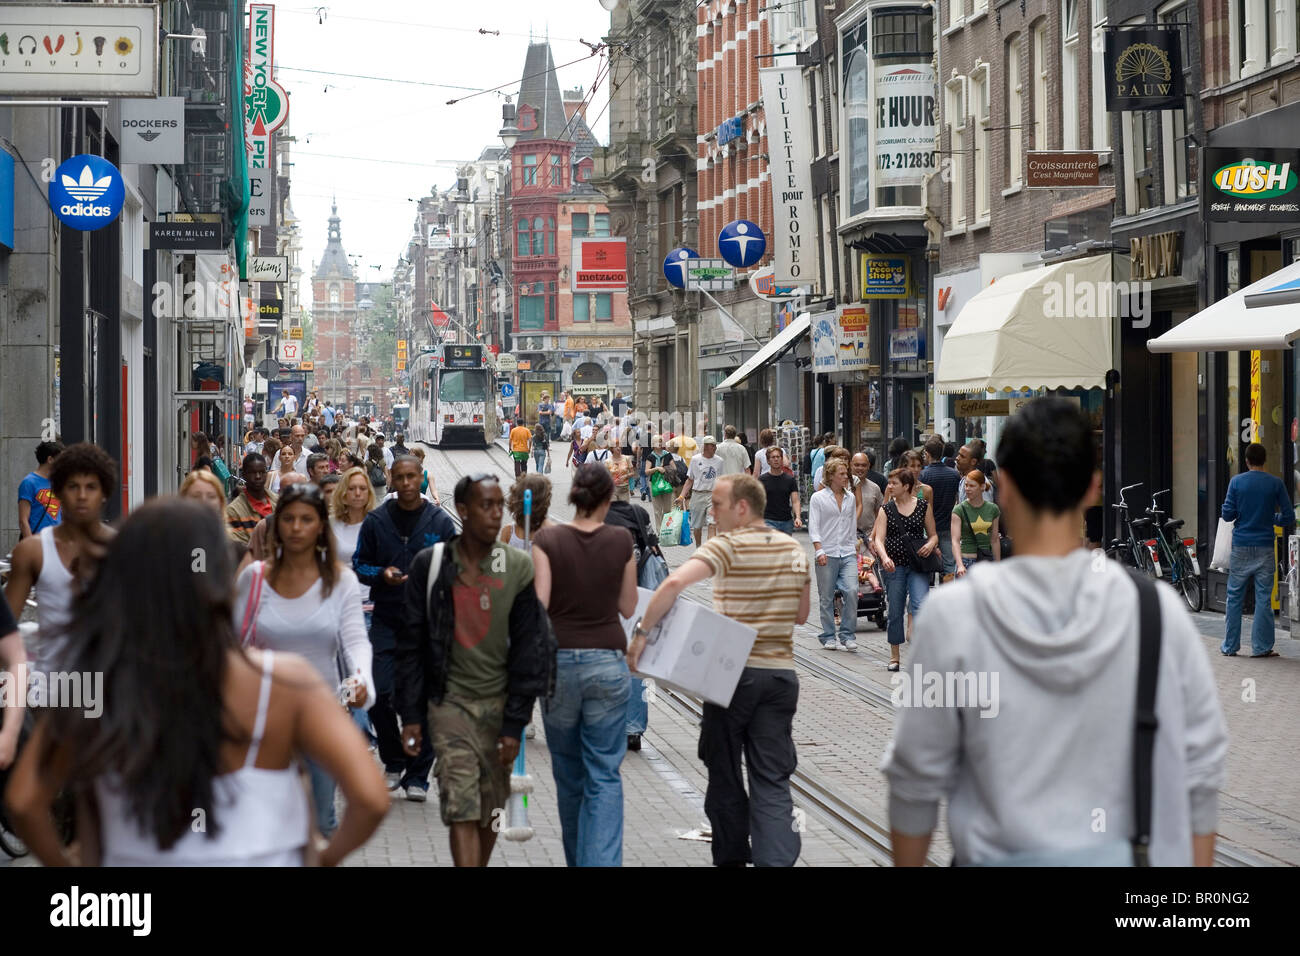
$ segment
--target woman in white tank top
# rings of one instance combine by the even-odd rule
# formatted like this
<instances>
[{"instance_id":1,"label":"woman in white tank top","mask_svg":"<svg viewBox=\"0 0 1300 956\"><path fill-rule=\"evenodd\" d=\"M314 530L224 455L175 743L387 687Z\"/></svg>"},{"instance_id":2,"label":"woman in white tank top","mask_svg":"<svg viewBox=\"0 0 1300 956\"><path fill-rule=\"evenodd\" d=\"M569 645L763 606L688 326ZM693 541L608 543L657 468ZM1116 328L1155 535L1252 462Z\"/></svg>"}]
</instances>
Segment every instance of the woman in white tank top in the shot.
<instances>
[{"instance_id":1,"label":"woman in white tank top","mask_svg":"<svg viewBox=\"0 0 1300 956\"><path fill-rule=\"evenodd\" d=\"M338 831L320 853L320 863L333 866L368 839L382 820L390 801L381 773L332 692L308 662L294 654L242 651L231 623L231 569L222 522L202 503L173 498L149 501L126 520L68 629L67 668L104 674L100 715L66 707L46 711L18 761L8 791L12 825L45 865L70 862L51 821L50 805L60 789L93 794L96 812L78 818L99 823L77 833L83 861L119 865L291 865L304 863L309 847L309 805L294 756L308 755L338 782L348 804ZM197 556L205 559L204 573L195 573Z\"/></svg>"},{"instance_id":2,"label":"woman in white tank top","mask_svg":"<svg viewBox=\"0 0 1300 956\"><path fill-rule=\"evenodd\" d=\"M552 487L550 480L543 475L530 473L516 479L509 492L506 504L514 523L505 525L498 539L503 543L520 550L529 551L531 546L525 544L524 490L532 490L532 498L529 534L534 535L543 527L549 527L558 523L548 518Z\"/></svg>"}]
</instances>

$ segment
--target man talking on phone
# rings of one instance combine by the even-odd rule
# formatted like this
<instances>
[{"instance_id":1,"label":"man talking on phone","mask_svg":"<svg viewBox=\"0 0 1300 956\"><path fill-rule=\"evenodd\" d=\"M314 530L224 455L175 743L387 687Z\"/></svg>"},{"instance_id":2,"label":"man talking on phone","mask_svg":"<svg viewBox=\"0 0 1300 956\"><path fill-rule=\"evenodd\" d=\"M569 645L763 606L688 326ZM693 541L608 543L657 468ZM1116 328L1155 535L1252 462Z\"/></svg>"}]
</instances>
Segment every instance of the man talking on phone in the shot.
<instances>
[{"instance_id":1,"label":"man talking on phone","mask_svg":"<svg viewBox=\"0 0 1300 956\"><path fill-rule=\"evenodd\" d=\"M423 466L415 456L397 456L389 471L396 495L366 515L351 562L360 582L369 586L374 607L369 635L373 650L372 669L377 698L370 712L390 791L404 790L408 801L426 802L434 755L427 727L422 726L422 743L416 756L409 756L402 746L394 697L394 657L397 631L402 627L404 611L404 587L414 556L424 549L455 536L456 528L449 514L420 495Z\"/></svg>"}]
</instances>

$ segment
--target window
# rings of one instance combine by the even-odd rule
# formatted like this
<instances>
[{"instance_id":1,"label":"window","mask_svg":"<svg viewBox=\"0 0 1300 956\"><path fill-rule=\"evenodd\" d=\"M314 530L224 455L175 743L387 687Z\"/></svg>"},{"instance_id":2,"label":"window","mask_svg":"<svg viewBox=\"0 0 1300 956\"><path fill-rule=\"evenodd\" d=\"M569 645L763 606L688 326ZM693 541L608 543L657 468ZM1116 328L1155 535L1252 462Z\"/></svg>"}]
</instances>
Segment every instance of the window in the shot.
<instances>
[{"instance_id":1,"label":"window","mask_svg":"<svg viewBox=\"0 0 1300 956\"><path fill-rule=\"evenodd\" d=\"M444 402L484 402L486 398L486 376L483 371L467 370L445 370L440 373L439 382L439 401Z\"/></svg>"},{"instance_id":2,"label":"window","mask_svg":"<svg viewBox=\"0 0 1300 956\"><path fill-rule=\"evenodd\" d=\"M546 240L546 255L551 256L555 255L555 238L556 222L554 217L549 217L547 221Z\"/></svg>"},{"instance_id":3,"label":"window","mask_svg":"<svg viewBox=\"0 0 1300 956\"><path fill-rule=\"evenodd\" d=\"M988 0L973 0L972 18L980 14L986 13L988 8Z\"/></svg>"},{"instance_id":4,"label":"window","mask_svg":"<svg viewBox=\"0 0 1300 956\"><path fill-rule=\"evenodd\" d=\"M532 225L532 256L539 256L544 254L545 238L545 220L541 217L534 217Z\"/></svg>"},{"instance_id":5,"label":"window","mask_svg":"<svg viewBox=\"0 0 1300 956\"><path fill-rule=\"evenodd\" d=\"M599 321L612 321L612 293L599 293L594 296L595 300L595 318Z\"/></svg>"},{"instance_id":6,"label":"window","mask_svg":"<svg viewBox=\"0 0 1300 956\"><path fill-rule=\"evenodd\" d=\"M1023 141L1021 128L1023 121L1023 95L1021 71L1020 35L1015 35L1008 41L1005 60L1007 72L1006 115L1006 149L1005 180L1008 188L1021 184L1023 180Z\"/></svg>"},{"instance_id":7,"label":"window","mask_svg":"<svg viewBox=\"0 0 1300 956\"><path fill-rule=\"evenodd\" d=\"M530 106L522 106L518 109L517 116L517 126L520 131L531 131L537 129L536 111Z\"/></svg>"},{"instance_id":8,"label":"window","mask_svg":"<svg viewBox=\"0 0 1300 956\"><path fill-rule=\"evenodd\" d=\"M591 159L584 159L578 164L577 180L581 182L589 182L591 178L593 167L593 163Z\"/></svg>"},{"instance_id":9,"label":"window","mask_svg":"<svg viewBox=\"0 0 1300 956\"><path fill-rule=\"evenodd\" d=\"M1286 48L1290 46L1293 31L1284 26L1282 31L1274 31L1275 19L1280 26L1295 14L1278 8L1274 16L1270 14L1270 0L1233 0L1229 5L1232 79L1244 78L1264 70L1271 63L1283 62L1289 55ZM1274 50L1274 32L1282 34L1278 37L1279 49ZM1290 6L1285 3L1277 3L1279 8Z\"/></svg>"},{"instance_id":10,"label":"window","mask_svg":"<svg viewBox=\"0 0 1300 956\"><path fill-rule=\"evenodd\" d=\"M533 154L526 154L522 158L523 185L537 185L537 156Z\"/></svg>"},{"instance_id":11,"label":"window","mask_svg":"<svg viewBox=\"0 0 1300 956\"><path fill-rule=\"evenodd\" d=\"M558 155L551 155L551 161L550 184L553 186L564 186L563 169L563 158Z\"/></svg>"},{"instance_id":12,"label":"window","mask_svg":"<svg viewBox=\"0 0 1300 956\"><path fill-rule=\"evenodd\" d=\"M574 238L584 238L588 236L588 226L589 218L587 213L574 213L571 218L571 233Z\"/></svg>"},{"instance_id":13,"label":"window","mask_svg":"<svg viewBox=\"0 0 1300 956\"><path fill-rule=\"evenodd\" d=\"M1048 66L1046 54L1047 50L1047 23L1041 20L1032 30L1033 107L1032 148L1036 150L1044 150L1048 148L1046 135Z\"/></svg>"},{"instance_id":14,"label":"window","mask_svg":"<svg viewBox=\"0 0 1300 956\"><path fill-rule=\"evenodd\" d=\"M990 80L988 64L978 68L971 78L972 108L974 123L974 184L975 218L978 222L990 219L990 139L988 132L990 121Z\"/></svg>"},{"instance_id":15,"label":"window","mask_svg":"<svg viewBox=\"0 0 1300 956\"><path fill-rule=\"evenodd\" d=\"M949 28L958 26L963 22L965 11L965 0L949 0L949 13L948 24Z\"/></svg>"},{"instance_id":16,"label":"window","mask_svg":"<svg viewBox=\"0 0 1300 956\"><path fill-rule=\"evenodd\" d=\"M956 77L945 86L945 113L948 129L951 166L951 181L949 185L949 228L954 229L964 226L966 222L965 187L966 133L966 114L965 77Z\"/></svg>"},{"instance_id":17,"label":"window","mask_svg":"<svg viewBox=\"0 0 1300 956\"><path fill-rule=\"evenodd\" d=\"M520 292L518 312L519 317L518 330L542 330L545 325L545 297L541 295L527 295Z\"/></svg>"},{"instance_id":18,"label":"window","mask_svg":"<svg viewBox=\"0 0 1300 956\"><path fill-rule=\"evenodd\" d=\"M1135 214L1155 206L1154 173L1153 111L1124 112L1126 187L1125 192L1127 214Z\"/></svg>"},{"instance_id":19,"label":"window","mask_svg":"<svg viewBox=\"0 0 1300 956\"><path fill-rule=\"evenodd\" d=\"M1062 0L1061 98L1062 150L1075 150L1079 148L1080 117L1079 113L1078 56L1079 49L1078 8L1080 0Z\"/></svg>"},{"instance_id":20,"label":"window","mask_svg":"<svg viewBox=\"0 0 1300 956\"><path fill-rule=\"evenodd\" d=\"M590 295L579 293L573 296L573 320L576 324L580 322L584 323L591 321L590 308Z\"/></svg>"},{"instance_id":21,"label":"window","mask_svg":"<svg viewBox=\"0 0 1300 956\"><path fill-rule=\"evenodd\" d=\"M1196 196L1198 170L1196 149L1189 136L1195 125L1195 98L1187 94L1183 110L1160 111L1163 166L1162 174L1164 199L1165 204L1175 204ZM1157 12L1160 23L1187 23L1189 15L1186 2L1179 2ZM1187 29L1179 29L1185 91L1192 90L1192 74L1189 61Z\"/></svg>"},{"instance_id":22,"label":"window","mask_svg":"<svg viewBox=\"0 0 1300 956\"><path fill-rule=\"evenodd\" d=\"M516 254L521 257L529 254L530 243L529 234L529 220L521 218L517 223L517 231Z\"/></svg>"},{"instance_id":23,"label":"window","mask_svg":"<svg viewBox=\"0 0 1300 956\"><path fill-rule=\"evenodd\" d=\"M340 304L340 291L338 286L331 286L329 290L329 301L331 305L336 306Z\"/></svg>"},{"instance_id":24,"label":"window","mask_svg":"<svg viewBox=\"0 0 1300 956\"><path fill-rule=\"evenodd\" d=\"M873 10L871 21L872 68L905 67L932 77L934 17L930 8L917 5ZM887 180L882 172L870 194L873 208L918 207L922 205L926 163L934 160L933 151L913 148L898 157L901 164L893 167ZM932 137L935 104L929 95L886 97L891 109L896 105L898 109L891 120L892 128L884 133L878 128L868 137L878 140L882 135L894 137L905 127L914 136L924 131L928 140ZM865 158L868 169L880 160L871 153L888 151L876 142L871 142L869 154ZM872 103L866 109L867 129L871 130Z\"/></svg>"},{"instance_id":25,"label":"window","mask_svg":"<svg viewBox=\"0 0 1300 956\"><path fill-rule=\"evenodd\" d=\"M1110 117L1106 110L1105 95L1105 67L1104 63L1105 31L1104 27L1107 21L1106 0L1091 0L1092 17L1091 38L1091 123L1092 139L1091 148L1099 151L1109 149L1111 145Z\"/></svg>"},{"instance_id":26,"label":"window","mask_svg":"<svg viewBox=\"0 0 1300 956\"><path fill-rule=\"evenodd\" d=\"M610 237L610 217L608 213L597 213L594 217L594 229L592 233L593 237Z\"/></svg>"}]
</instances>

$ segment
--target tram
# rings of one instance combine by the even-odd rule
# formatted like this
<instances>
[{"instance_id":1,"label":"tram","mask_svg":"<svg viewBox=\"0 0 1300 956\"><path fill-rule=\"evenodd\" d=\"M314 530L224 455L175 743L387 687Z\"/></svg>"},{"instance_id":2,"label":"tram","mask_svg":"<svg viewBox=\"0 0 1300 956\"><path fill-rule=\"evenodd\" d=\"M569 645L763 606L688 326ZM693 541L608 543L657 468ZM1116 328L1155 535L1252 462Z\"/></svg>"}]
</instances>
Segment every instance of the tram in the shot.
<instances>
[{"instance_id":1,"label":"tram","mask_svg":"<svg viewBox=\"0 0 1300 956\"><path fill-rule=\"evenodd\" d=\"M456 345L446 344L417 356L410 368L411 397L407 434L412 440L439 447L468 447L485 448L495 436L498 428L493 390L495 378L482 345Z\"/></svg>"}]
</instances>

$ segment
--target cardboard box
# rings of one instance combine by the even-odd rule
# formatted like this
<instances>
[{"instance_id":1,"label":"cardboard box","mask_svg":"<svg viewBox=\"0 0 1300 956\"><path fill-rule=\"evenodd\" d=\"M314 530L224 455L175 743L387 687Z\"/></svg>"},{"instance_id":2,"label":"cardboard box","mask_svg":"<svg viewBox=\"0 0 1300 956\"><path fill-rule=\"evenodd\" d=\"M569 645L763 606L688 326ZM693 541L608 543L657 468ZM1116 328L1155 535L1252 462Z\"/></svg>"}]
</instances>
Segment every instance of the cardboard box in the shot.
<instances>
[{"instance_id":1,"label":"cardboard box","mask_svg":"<svg viewBox=\"0 0 1300 956\"><path fill-rule=\"evenodd\" d=\"M756 637L756 630L719 614L705 606L680 597L662 620L650 633L639 663L637 674L722 707L729 705ZM622 620L630 641L633 624L645 611L654 592L639 588L637 609L632 618Z\"/></svg>"}]
</instances>

